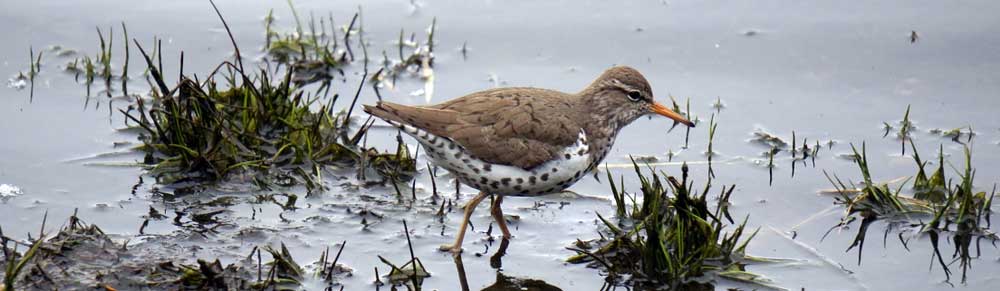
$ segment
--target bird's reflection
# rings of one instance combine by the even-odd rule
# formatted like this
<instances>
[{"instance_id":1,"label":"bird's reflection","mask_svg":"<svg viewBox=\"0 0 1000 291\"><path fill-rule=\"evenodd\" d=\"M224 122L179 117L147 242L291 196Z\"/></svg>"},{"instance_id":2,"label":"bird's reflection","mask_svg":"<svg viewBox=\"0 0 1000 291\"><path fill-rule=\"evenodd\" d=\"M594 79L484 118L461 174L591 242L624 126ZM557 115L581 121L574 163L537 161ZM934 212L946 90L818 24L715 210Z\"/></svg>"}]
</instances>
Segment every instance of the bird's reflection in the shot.
<instances>
[{"instance_id":1,"label":"bird's reflection","mask_svg":"<svg viewBox=\"0 0 1000 291\"><path fill-rule=\"evenodd\" d=\"M482 289L482 290L497 291L532 290L539 291L551 291L562 290L557 287L540 280L505 276L501 270L503 257L506 253L507 248L509 244L509 240L503 239L498 249L490 258L490 266L496 270L496 282ZM466 291L470 290L468 281L461 254L454 256L454 260L458 274L461 290Z\"/></svg>"},{"instance_id":2,"label":"bird's reflection","mask_svg":"<svg viewBox=\"0 0 1000 291\"><path fill-rule=\"evenodd\" d=\"M502 239L500 246L495 254L490 257L490 266L495 269L500 270L502 266L502 258L506 253L507 248L509 244L509 239Z\"/></svg>"},{"instance_id":3,"label":"bird's reflection","mask_svg":"<svg viewBox=\"0 0 1000 291\"><path fill-rule=\"evenodd\" d=\"M470 291L467 278L463 263L461 254L459 253L453 257L454 261L457 271L461 288L461 290L466 291Z\"/></svg>"}]
</instances>

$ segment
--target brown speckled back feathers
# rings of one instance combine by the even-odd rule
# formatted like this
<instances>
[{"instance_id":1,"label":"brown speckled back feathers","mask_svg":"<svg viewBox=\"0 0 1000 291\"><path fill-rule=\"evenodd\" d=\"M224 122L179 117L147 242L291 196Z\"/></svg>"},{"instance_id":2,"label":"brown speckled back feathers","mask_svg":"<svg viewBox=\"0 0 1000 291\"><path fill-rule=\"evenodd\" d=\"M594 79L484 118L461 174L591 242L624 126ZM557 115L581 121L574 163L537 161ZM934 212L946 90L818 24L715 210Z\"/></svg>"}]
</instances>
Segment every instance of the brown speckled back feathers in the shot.
<instances>
[{"instance_id":1,"label":"brown speckled back feathers","mask_svg":"<svg viewBox=\"0 0 1000 291\"><path fill-rule=\"evenodd\" d=\"M576 140L581 129L574 105L576 96L551 90L532 88L504 88L478 92L439 104L423 107L409 106L380 101L376 106L365 106L365 111L378 117L415 126L439 136L449 138L465 148L471 155L490 163L515 166L528 170L554 158L566 146L572 145Z\"/></svg>"}]
</instances>

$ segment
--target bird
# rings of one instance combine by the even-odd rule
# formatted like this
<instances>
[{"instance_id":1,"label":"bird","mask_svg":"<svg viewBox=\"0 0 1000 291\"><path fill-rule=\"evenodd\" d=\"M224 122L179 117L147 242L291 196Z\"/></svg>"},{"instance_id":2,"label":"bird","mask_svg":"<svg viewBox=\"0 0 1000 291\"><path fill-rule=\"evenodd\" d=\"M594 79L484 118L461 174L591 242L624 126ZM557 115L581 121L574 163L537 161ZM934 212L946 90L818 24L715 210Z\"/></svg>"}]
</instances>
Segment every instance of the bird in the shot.
<instances>
[{"instance_id":1,"label":"bird","mask_svg":"<svg viewBox=\"0 0 1000 291\"><path fill-rule=\"evenodd\" d=\"M615 66L606 70L579 93L570 93L531 87L496 88L473 93L437 104L421 106L412 106L380 101L373 105L364 105L364 111L387 122L418 141L433 164L450 172L458 181L480 191L464 206L464 216L453 243L441 246L440 250L460 254L468 222L476 207L484 199L492 195L491 213L506 240L511 238L501 207L504 197L530 197L559 192L569 187L596 168L609 152L620 130L640 117L658 114L690 127L696 125L684 116L655 101L649 82L638 70L627 66Z\"/></svg>"}]
</instances>

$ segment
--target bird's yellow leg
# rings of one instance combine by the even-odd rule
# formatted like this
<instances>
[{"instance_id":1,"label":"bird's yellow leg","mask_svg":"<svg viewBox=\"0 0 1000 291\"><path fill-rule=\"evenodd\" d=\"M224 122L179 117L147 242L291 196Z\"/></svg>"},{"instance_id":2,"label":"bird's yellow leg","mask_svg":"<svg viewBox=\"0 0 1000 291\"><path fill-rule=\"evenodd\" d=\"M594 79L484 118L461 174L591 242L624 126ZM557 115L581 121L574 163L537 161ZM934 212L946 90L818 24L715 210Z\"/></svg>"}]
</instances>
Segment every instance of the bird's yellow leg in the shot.
<instances>
[{"instance_id":1,"label":"bird's yellow leg","mask_svg":"<svg viewBox=\"0 0 1000 291\"><path fill-rule=\"evenodd\" d=\"M491 209L491 214L494 219L497 223L499 227L502 232L502 239L509 239L511 236L510 232L508 228L501 208L501 204L503 200L503 195L494 195L495 198L492 204Z\"/></svg>"},{"instance_id":2,"label":"bird's yellow leg","mask_svg":"<svg viewBox=\"0 0 1000 291\"><path fill-rule=\"evenodd\" d=\"M464 236L470 218L476 207L488 194L485 192L481 192L466 204L464 216L455 240L454 244L450 245L442 245L439 249L443 251L449 251L455 254L461 253Z\"/></svg>"}]
</instances>

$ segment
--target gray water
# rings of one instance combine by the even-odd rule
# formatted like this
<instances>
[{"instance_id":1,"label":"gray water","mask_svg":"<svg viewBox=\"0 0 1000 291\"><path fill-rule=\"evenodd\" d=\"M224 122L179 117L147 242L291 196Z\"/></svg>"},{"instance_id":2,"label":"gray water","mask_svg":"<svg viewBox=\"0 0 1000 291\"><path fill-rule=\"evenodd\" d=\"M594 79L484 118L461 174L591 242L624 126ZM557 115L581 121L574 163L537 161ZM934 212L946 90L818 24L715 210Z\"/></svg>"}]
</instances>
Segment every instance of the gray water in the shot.
<instances>
[{"instance_id":1,"label":"gray water","mask_svg":"<svg viewBox=\"0 0 1000 291\"><path fill-rule=\"evenodd\" d=\"M434 103L495 86L535 86L573 92L581 89L609 65L630 65L649 78L659 102L690 99L693 113L705 124L714 112L719 125L714 143L716 184L735 184L733 217L749 216L750 226L761 230L747 250L751 255L802 260L795 264L756 265L749 268L790 290L951 290L940 268L932 264L930 243L925 239L911 241L909 252L892 240L884 247L874 238L866 245L860 266L855 249L847 253L855 228L820 237L844 215L821 190L831 188L822 171L859 181L855 164L836 155L851 152L848 143L866 142L876 181L914 174L913 161L900 155L898 140L882 137L882 122L896 123L908 104L918 131L913 138L926 160L940 144L958 168L963 146L927 131L972 126L977 134L971 146L978 187L987 192L1000 176L1000 121L993 110L999 108L1000 20L994 13L1000 5L987 1L883 1L875 3L772 1L737 2L725 1L549 1L541 4L534 1L295 1L300 15L332 13L339 25L347 23L360 4L366 37L377 51L393 53L400 28L422 35L433 17L437 19ZM101 86L95 83L92 101L85 109L85 89L60 68L71 59L46 52L31 103L27 91L0 87L0 183L18 186L23 193L0 203L0 224L5 234L20 238L37 231L46 210L51 224L79 210L80 216L122 240L157 240L159 236L135 236L150 205L163 212L165 203L149 192L157 187L148 176L135 195L130 192L144 171L140 168L108 166L106 161L127 162L143 158L113 143L136 140L133 134L115 130L123 126L120 114L108 115ZM222 215L234 225L206 237L191 235L168 220L152 221L145 233L165 235L195 249L181 256L220 257L229 262L258 245L285 242L301 264L314 261L322 250L348 240L341 262L354 268L354 276L342 279L348 290L373 289L374 267L386 271L377 254L399 263L409 258L400 218L409 220L415 251L433 275L423 287L450 291L458 288L457 270L450 256L435 249L453 238L460 214L454 212L442 223L430 215L436 210L424 205L411 210L391 205L395 195L393 188L363 188L360 193L331 180L331 191L300 201L301 209L284 212L273 204L238 204ZM179 52L185 51L185 72L205 72L232 53L227 36L208 3L201 1L35 1L0 2L0 24L6 40L0 48L0 76L12 77L28 69L28 46L38 51L56 45L92 55L97 51L96 27L115 26L115 46L121 47L120 22L128 24L129 34L149 48L153 35L163 38L167 76L176 75ZM569 190L594 198L550 197L506 199L505 213L521 216L502 268L504 275L541 279L567 290L593 290L604 281L597 270L563 263L574 240L597 237L596 213L612 214L607 182L586 178ZM689 148L684 150L684 129L667 132L671 122L661 118L640 119L623 131L606 162L612 166L628 164L629 155L653 155L664 161L669 150L678 154L672 160L692 162L694 177L704 182L707 125L691 130ZM287 30L295 25L285 1L220 1L219 5L247 58L261 55L264 14L273 7L279 28ZM832 150L824 147L814 166L798 167L793 179L788 158L778 159L773 186L768 186L768 171L759 162L767 148L748 142L756 129L823 142L835 140ZM473 255L488 248L482 233L490 219L484 206L473 216L477 231L467 237L463 263L473 289L491 285L496 277L486 258ZM982 257L974 261L967 284L955 284L955 290L987 290L999 285L1000 250L984 242ZM409 94L423 85L414 80L383 94L396 103L422 104L425 97ZM387 217L364 229L359 216L345 213L345 208L372 208ZM367 144L393 150L394 131L374 130ZM337 92L350 97L356 88L359 67L356 63ZM628 167L614 167L613 176L624 175L626 186L638 183ZM130 75L137 76L143 69L134 50ZM255 193L239 190L216 193L248 199ZM430 178L422 171L417 186L429 190ZM869 237L880 237L885 225L876 222ZM677 174L680 165L672 163L657 168ZM359 103L372 104L376 96L366 91ZM361 193L387 203L362 202ZM441 193L455 192L439 178ZM144 82L133 81L130 88L146 90ZM726 106L718 111L711 105L719 98ZM721 282L719 286L745 287L737 282ZM910 31L916 31L920 38L911 44ZM112 157L95 157L110 152L126 152ZM464 42L468 47L467 58L459 50ZM474 190L464 187L465 201ZM951 254L950 243L941 252Z\"/></svg>"}]
</instances>

